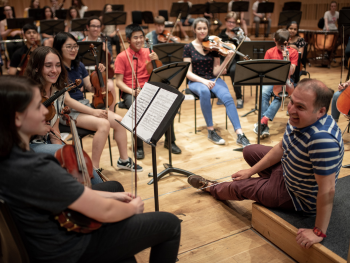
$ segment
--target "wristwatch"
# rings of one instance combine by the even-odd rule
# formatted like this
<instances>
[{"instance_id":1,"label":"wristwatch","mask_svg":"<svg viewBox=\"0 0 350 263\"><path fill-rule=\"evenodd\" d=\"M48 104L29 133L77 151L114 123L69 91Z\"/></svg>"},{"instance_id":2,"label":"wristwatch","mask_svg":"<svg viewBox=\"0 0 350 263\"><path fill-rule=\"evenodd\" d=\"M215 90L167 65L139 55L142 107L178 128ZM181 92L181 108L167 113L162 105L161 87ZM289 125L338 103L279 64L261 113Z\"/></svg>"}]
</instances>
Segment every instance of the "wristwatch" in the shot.
<instances>
[{"instance_id":1,"label":"wristwatch","mask_svg":"<svg viewBox=\"0 0 350 263\"><path fill-rule=\"evenodd\" d=\"M314 227L313 231L315 235L320 236L318 237L323 237L323 238L327 237L318 227Z\"/></svg>"}]
</instances>

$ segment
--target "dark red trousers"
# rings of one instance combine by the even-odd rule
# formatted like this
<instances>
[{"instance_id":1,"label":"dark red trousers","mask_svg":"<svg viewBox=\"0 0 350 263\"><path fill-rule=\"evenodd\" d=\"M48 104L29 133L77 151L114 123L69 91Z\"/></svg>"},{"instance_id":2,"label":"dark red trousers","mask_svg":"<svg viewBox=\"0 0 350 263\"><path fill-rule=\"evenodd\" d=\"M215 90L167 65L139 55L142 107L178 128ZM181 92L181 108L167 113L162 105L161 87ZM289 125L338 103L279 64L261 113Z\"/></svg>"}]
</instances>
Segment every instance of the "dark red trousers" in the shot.
<instances>
[{"instance_id":1,"label":"dark red trousers","mask_svg":"<svg viewBox=\"0 0 350 263\"><path fill-rule=\"evenodd\" d=\"M289 209L295 210L290 196L286 188L283 176L283 172L281 162L280 162L258 173L259 177L257 178L252 178L219 184L210 188L210 192L216 199L223 200L241 200L248 199L253 200L267 207ZM244 148L243 153L244 158L249 165L253 166L263 158L272 148L267 146L259 145L251 145Z\"/></svg>"}]
</instances>

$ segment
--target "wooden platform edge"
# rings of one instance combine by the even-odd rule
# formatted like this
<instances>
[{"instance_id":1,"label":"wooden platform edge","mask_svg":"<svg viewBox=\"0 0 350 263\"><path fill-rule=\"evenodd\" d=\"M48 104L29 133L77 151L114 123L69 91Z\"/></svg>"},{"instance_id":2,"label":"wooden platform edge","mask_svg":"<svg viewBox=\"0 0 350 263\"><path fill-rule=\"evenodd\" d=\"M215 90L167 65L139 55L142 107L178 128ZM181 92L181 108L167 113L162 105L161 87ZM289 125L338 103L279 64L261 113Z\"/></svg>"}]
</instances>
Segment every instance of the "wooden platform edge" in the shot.
<instances>
[{"instance_id":1,"label":"wooden platform edge","mask_svg":"<svg viewBox=\"0 0 350 263\"><path fill-rule=\"evenodd\" d=\"M263 206L253 202L252 207L252 227L279 248L298 262L317 263L322 263L337 262L346 263L347 261L319 243L314 245L308 249L304 249L299 246L296 241L296 236L298 229L293 226Z\"/></svg>"}]
</instances>

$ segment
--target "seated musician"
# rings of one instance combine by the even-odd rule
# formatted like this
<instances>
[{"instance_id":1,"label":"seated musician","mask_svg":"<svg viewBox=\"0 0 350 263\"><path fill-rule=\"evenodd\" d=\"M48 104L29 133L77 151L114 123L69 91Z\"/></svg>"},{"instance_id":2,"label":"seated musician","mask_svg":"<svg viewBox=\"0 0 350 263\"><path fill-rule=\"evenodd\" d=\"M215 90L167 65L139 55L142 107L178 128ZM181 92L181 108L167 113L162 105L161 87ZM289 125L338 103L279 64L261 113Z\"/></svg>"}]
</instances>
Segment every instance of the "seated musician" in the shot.
<instances>
[{"instance_id":1,"label":"seated musician","mask_svg":"<svg viewBox=\"0 0 350 263\"><path fill-rule=\"evenodd\" d=\"M245 35L247 36L248 35L247 24L244 18L244 13L246 12L236 12L236 15L238 19L240 19L241 26L243 30ZM232 10L232 3L236 1L235 0L231 0L228 4L228 12L231 12Z\"/></svg>"},{"instance_id":2,"label":"seated musician","mask_svg":"<svg viewBox=\"0 0 350 263\"><path fill-rule=\"evenodd\" d=\"M220 137L214 129L212 117L212 109L210 101L211 97L210 92L213 92L223 103L225 105L227 114L234 128L238 138L236 142L244 147L250 144L249 140L244 134L241 127L237 111L233 99L225 82L219 77L216 82L214 82L215 78L225 66L224 63L220 65L220 58L218 52L210 52L203 49L202 42L208 35L209 21L204 18L197 18L193 23L193 29L196 36L195 40L185 46L183 56L185 62L192 62L186 75L189 80L189 89L199 97L200 101L201 109L205 119L208 131L208 139L216 144L225 144L225 140ZM233 51L230 51L226 57L224 62L229 61L233 55Z\"/></svg>"},{"instance_id":3,"label":"seated musician","mask_svg":"<svg viewBox=\"0 0 350 263\"><path fill-rule=\"evenodd\" d=\"M191 26L194 20L191 16L192 15L188 14L187 17L181 17L180 21L181 22L177 24L181 32L184 36L184 40L187 41L189 40L189 37L183 27L184 26ZM192 3L190 1L186 0L180 0L179 3L188 3L189 9L190 10L192 6Z\"/></svg>"},{"instance_id":4,"label":"seated musician","mask_svg":"<svg viewBox=\"0 0 350 263\"><path fill-rule=\"evenodd\" d=\"M29 14L28 15L29 9L40 9L40 1L38 0L31 0L30 6L26 8L25 8L23 16L25 18L27 18Z\"/></svg>"},{"instance_id":5,"label":"seated musician","mask_svg":"<svg viewBox=\"0 0 350 263\"><path fill-rule=\"evenodd\" d=\"M158 35L162 34L164 30L165 26L165 18L162 16L156 16L158 17L154 17L154 22L155 30L152 31L146 34L146 38L147 38L150 40L151 44L151 48L153 48L153 45L159 44L158 37Z\"/></svg>"},{"instance_id":6,"label":"seated musician","mask_svg":"<svg viewBox=\"0 0 350 263\"><path fill-rule=\"evenodd\" d=\"M108 49L111 55L113 55L113 51L112 46L115 45L116 47L116 54L119 54L121 49L120 44L119 38L117 34L117 26L115 25L103 25L102 27L103 29L102 30L103 34L107 36L108 40ZM111 4L106 4L102 12L102 16L100 18L101 21L103 21L103 17L105 13L108 13L113 11L112 6Z\"/></svg>"},{"instance_id":7,"label":"seated musician","mask_svg":"<svg viewBox=\"0 0 350 263\"><path fill-rule=\"evenodd\" d=\"M336 24L338 19L339 19L339 12L335 10L337 10L337 3L336 1L332 1L330 4L330 10L326 11L324 15L324 26L323 30L326 31L337 31L338 29Z\"/></svg>"},{"instance_id":8,"label":"seated musician","mask_svg":"<svg viewBox=\"0 0 350 263\"><path fill-rule=\"evenodd\" d=\"M299 34L299 26L296 21L290 21L286 27L286 28L289 32L290 36L289 46L295 49L302 54L300 55L303 56L304 50L305 45L306 47L306 43L304 39L305 38L300 37Z\"/></svg>"},{"instance_id":9,"label":"seated musician","mask_svg":"<svg viewBox=\"0 0 350 263\"><path fill-rule=\"evenodd\" d=\"M188 178L189 184L196 188L206 188L201 190L208 192L218 200L240 200L249 199L257 202L267 207L284 209L292 211L301 211L308 215L316 215L315 229L299 229L296 240L301 247L308 248L315 243L321 242L326 234L332 210L336 182L341 168L344 152L343 142L340 129L331 117L327 113L333 92L320 81L313 79L303 79L298 84L292 95L288 107L290 117L282 140L274 147L259 145L251 145L244 148L243 155L250 168L239 171L232 174L233 182L225 182L211 186L214 182L197 175L193 175ZM260 176L251 178L255 173Z\"/></svg>"},{"instance_id":10,"label":"seated musician","mask_svg":"<svg viewBox=\"0 0 350 263\"><path fill-rule=\"evenodd\" d=\"M236 13L232 12L227 13L226 17L225 18L226 24L226 28L222 30L219 36L222 40L224 42L229 42L235 44L237 48L238 42L243 40L238 37L233 30L236 26ZM243 108L242 92L241 87L242 86L233 86L234 88L235 93L237 102L237 108L239 109ZM231 63L231 64L227 72L230 76L232 84L233 82L234 84L235 70L237 61L239 61L239 57L237 54Z\"/></svg>"},{"instance_id":11,"label":"seated musician","mask_svg":"<svg viewBox=\"0 0 350 263\"><path fill-rule=\"evenodd\" d=\"M76 122L77 127L95 131L92 143L92 153L91 157L93 166L97 173L101 174L102 170L99 165L102 152L106 142L111 126L116 130L114 136L117 140L120 157L118 164L118 168L130 170L135 168L127 154L127 139L125 129L113 120L116 119L121 120L120 116L109 112L108 119L106 110L92 109L89 105L85 105L79 101L71 97L69 93L66 93L55 101L54 105L58 110L55 112L59 114L63 104L70 107L71 111L70 115ZM64 61L68 59L61 61L58 50L47 47L39 47L33 53L27 67L26 72L27 76L42 84L42 96L51 97L57 91L65 87L65 83L69 78L80 79L79 75L86 76L79 65L76 71L73 64L71 70L67 73ZM56 136L50 133L49 138L44 138L44 142L38 141L31 145L34 151L49 151L54 153L57 150L55 144L61 145L61 141L57 140ZM59 137L59 122L55 120L59 117L55 115L54 121L51 121L52 130ZM75 48L65 46L66 52L72 52ZM84 85L87 81L88 76L82 79ZM77 92L72 95L79 94L80 89L76 88ZM142 167L138 166L137 170L142 172ZM51 127L48 127L48 132L51 132ZM70 34L68 33L58 33L61 34ZM111 121L114 126L110 125ZM50 143L50 148L47 147Z\"/></svg>"},{"instance_id":12,"label":"seated musician","mask_svg":"<svg viewBox=\"0 0 350 263\"><path fill-rule=\"evenodd\" d=\"M13 16L12 6L6 5L4 7L4 14L6 18L0 21L0 33L3 40L17 40L21 39L21 29L8 29L7 26L7 19L15 18ZM7 50L8 54L8 61L9 59L9 62L13 55L16 50L23 46L23 42L19 41L21 42L11 42L5 43L5 46Z\"/></svg>"},{"instance_id":13,"label":"seated musician","mask_svg":"<svg viewBox=\"0 0 350 263\"><path fill-rule=\"evenodd\" d=\"M347 81L338 85L338 91L334 93L332 101L331 110L331 114L333 118L336 122L338 122L340 114L340 113L337 108L337 102L339 97L343 91L344 90L348 87L350 86L350 80Z\"/></svg>"},{"instance_id":14,"label":"seated musician","mask_svg":"<svg viewBox=\"0 0 350 263\"><path fill-rule=\"evenodd\" d=\"M42 45L44 46L48 46L52 47L53 43L53 35L50 35L46 33L41 33L42 41ZM44 6L43 9L43 14L44 20L49 20L56 19L58 18L54 17L54 14L52 10L49 6ZM40 31L40 26L39 28L39 33Z\"/></svg>"},{"instance_id":15,"label":"seated musician","mask_svg":"<svg viewBox=\"0 0 350 263\"><path fill-rule=\"evenodd\" d=\"M87 30L87 36L82 40L85 41L93 41L102 42L101 35L101 30L102 24L101 20L97 17L91 17L88 21L86 26ZM109 73L107 84L108 90L112 92L113 97L113 101L109 108L110 111L114 111L114 109L116 101L116 94L112 77ZM91 66L93 67L89 67L89 70L93 71L95 67ZM105 51L105 43L103 43L103 51ZM112 54L110 54L111 56L112 58ZM105 56L102 57L105 58Z\"/></svg>"},{"instance_id":16,"label":"seated musician","mask_svg":"<svg viewBox=\"0 0 350 263\"><path fill-rule=\"evenodd\" d=\"M0 109L7 114L1 114L0 119L1 126L0 133L0 199L4 200L11 212L15 224L21 235L30 262L48 262L52 263L71 262L83 262L87 263L106 262L137 262L133 255L151 246L150 263L163 262L175 263L179 247L181 231L180 220L172 214L165 212L144 213L144 204L140 197L134 197L131 193L125 192L122 185L117 182L108 182L92 186L92 189L85 187L63 168L56 158L47 154L31 152L29 145L30 137L36 134L40 134L46 132L45 116L47 109L42 105L39 84L27 78L10 76L0 76ZM100 228L88 234L69 231L60 226L54 215L59 214L68 208L78 212L87 217L102 223ZM69 159L70 155L63 158Z\"/></svg>"},{"instance_id":17,"label":"seated musician","mask_svg":"<svg viewBox=\"0 0 350 263\"><path fill-rule=\"evenodd\" d=\"M118 55L115 61L116 84L121 92L121 97L124 101L126 107L129 109L132 104L132 96L136 95L140 92L136 87L138 81L141 89L148 80L150 76L146 69L146 64L153 60L157 60L159 56L154 52L150 53L149 48L143 48L144 45L145 35L140 25L132 24L125 28L126 39L130 45L129 47ZM171 149L173 154L180 154L181 150L175 143L174 125L172 125L171 136ZM143 141L138 138L137 141L137 159L143 159L144 157ZM133 68L137 77L137 80L132 76L132 72L130 65L126 56L129 56L131 63L133 63ZM166 131L165 138L164 147L168 149L167 133Z\"/></svg>"},{"instance_id":18,"label":"seated musician","mask_svg":"<svg viewBox=\"0 0 350 263\"><path fill-rule=\"evenodd\" d=\"M72 6L76 6L80 15L81 19L82 18L84 17L84 13L88 10L88 6L84 5L83 1L81 0L72 0L71 3Z\"/></svg>"},{"instance_id":19,"label":"seated musician","mask_svg":"<svg viewBox=\"0 0 350 263\"><path fill-rule=\"evenodd\" d=\"M271 21L271 13L266 13L268 14L262 13L258 13L257 14L259 2L260 3L266 2L262 0L258 0L253 4L252 8L254 17L254 21L256 25L255 30L255 37L258 37L259 35L259 26L261 21L267 20L267 28L265 33L265 37L268 37L269 33L270 35Z\"/></svg>"},{"instance_id":20,"label":"seated musician","mask_svg":"<svg viewBox=\"0 0 350 263\"><path fill-rule=\"evenodd\" d=\"M30 54L37 46L38 35L37 28L34 24L30 23L23 25L24 40L25 39L27 40L25 44L13 54L10 64L9 75L16 75L18 70L18 68L22 61L22 65L26 64L25 62L28 58L24 56L26 55L30 55ZM22 76L26 68L22 67L21 66L21 72L18 72ZM31 49L31 51L28 50Z\"/></svg>"},{"instance_id":21,"label":"seated musician","mask_svg":"<svg viewBox=\"0 0 350 263\"><path fill-rule=\"evenodd\" d=\"M268 122L269 120L273 120L281 105L281 98L273 94L273 85L264 85L262 88L261 115L261 126L260 137L265 138L270 135L269 131ZM280 29L275 33L274 40L276 46L267 50L264 59L274 59L283 60L287 55L284 50L284 46L289 52L289 58L286 58L291 61L291 67L290 65L289 75L293 75L298 62L298 52L294 49L289 47L288 44L290 39L290 35L288 30L284 29ZM254 128L254 132L258 135L258 123L256 123ZM270 105L270 100L272 95L274 95L274 99Z\"/></svg>"},{"instance_id":22,"label":"seated musician","mask_svg":"<svg viewBox=\"0 0 350 263\"><path fill-rule=\"evenodd\" d=\"M72 20L75 19L79 19L80 17L77 7L73 6L72 6L68 9L67 16L65 22L65 28L64 32L68 32L72 34L78 41L81 41L85 37L82 31L72 31Z\"/></svg>"}]
</instances>

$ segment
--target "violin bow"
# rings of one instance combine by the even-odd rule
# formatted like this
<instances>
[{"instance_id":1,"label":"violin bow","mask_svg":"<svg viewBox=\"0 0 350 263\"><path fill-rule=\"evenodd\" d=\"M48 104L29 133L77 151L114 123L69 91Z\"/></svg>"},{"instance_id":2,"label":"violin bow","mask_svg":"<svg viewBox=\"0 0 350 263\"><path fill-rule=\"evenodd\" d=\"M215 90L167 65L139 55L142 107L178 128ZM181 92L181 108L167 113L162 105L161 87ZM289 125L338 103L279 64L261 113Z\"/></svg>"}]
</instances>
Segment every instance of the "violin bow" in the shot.
<instances>
[{"instance_id":1,"label":"violin bow","mask_svg":"<svg viewBox=\"0 0 350 263\"><path fill-rule=\"evenodd\" d=\"M235 50L233 55L230 60L227 61L220 71L215 80L214 82L215 84L218 78L219 78L226 67L233 59L235 56L237 51L244 41L245 41L246 37L246 35L244 38Z\"/></svg>"},{"instance_id":2,"label":"violin bow","mask_svg":"<svg viewBox=\"0 0 350 263\"><path fill-rule=\"evenodd\" d=\"M137 119L137 105L136 94L138 89L139 91L140 87L140 86L132 64L126 49L124 41L118 28L117 31L122 42L122 44L132 71L132 90L134 90L134 84L133 79L135 78L137 86L135 90L135 96L132 95L132 106L135 102L135 108L132 108L132 118L134 118L134 120L132 120L132 141L134 156L134 164L135 170L134 168L135 176L134 174L135 188L135 198L137 195L137 160L136 156L137 152L137 133L136 129ZM133 184L133 176L131 176L131 187ZM131 167L131 175L133 175L132 166Z\"/></svg>"},{"instance_id":3,"label":"violin bow","mask_svg":"<svg viewBox=\"0 0 350 263\"><path fill-rule=\"evenodd\" d=\"M174 25L168 38L167 39L166 43L168 43L170 39L171 35L172 37L173 32L176 27L177 23L181 20L180 19L182 13L180 12L176 20Z\"/></svg>"}]
</instances>

